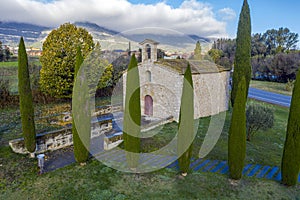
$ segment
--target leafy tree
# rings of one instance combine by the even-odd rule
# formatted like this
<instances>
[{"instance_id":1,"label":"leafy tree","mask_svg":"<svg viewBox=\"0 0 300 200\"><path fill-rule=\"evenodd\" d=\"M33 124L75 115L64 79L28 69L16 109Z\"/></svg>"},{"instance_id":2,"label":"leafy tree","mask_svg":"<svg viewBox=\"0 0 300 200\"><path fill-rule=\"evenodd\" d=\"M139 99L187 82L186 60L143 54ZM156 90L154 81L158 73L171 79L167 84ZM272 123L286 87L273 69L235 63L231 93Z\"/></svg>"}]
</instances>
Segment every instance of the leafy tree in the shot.
<instances>
[{"instance_id":1,"label":"leafy tree","mask_svg":"<svg viewBox=\"0 0 300 200\"><path fill-rule=\"evenodd\" d=\"M194 127L193 129L194 123L194 96L192 76L190 65L189 63L184 76L183 86L182 93L180 111L178 129L178 148L179 154L183 154L178 158L180 170L183 173L187 173L189 169L191 156L192 154L192 145L189 145L191 140L192 142L194 138Z\"/></svg>"},{"instance_id":2,"label":"leafy tree","mask_svg":"<svg viewBox=\"0 0 300 200\"><path fill-rule=\"evenodd\" d=\"M209 56L212 58L215 63L219 63L220 60L223 55L223 51L218 49L212 49L208 51Z\"/></svg>"},{"instance_id":3,"label":"leafy tree","mask_svg":"<svg viewBox=\"0 0 300 200\"><path fill-rule=\"evenodd\" d=\"M287 28L284 28L282 27L277 30L275 29L271 29L266 31L263 36L267 47L267 52L269 55L278 53L288 51L299 41L298 39L299 35L295 33L289 32L291 31Z\"/></svg>"},{"instance_id":4,"label":"leafy tree","mask_svg":"<svg viewBox=\"0 0 300 200\"><path fill-rule=\"evenodd\" d=\"M128 68L126 82L126 89L125 104L124 117L123 132L124 146L126 151L126 155L127 165L131 168L136 168L138 164L139 155L140 151L140 142L141 120L141 116L140 93L140 88L139 77L138 64L136 59L135 54L132 54L130 62Z\"/></svg>"},{"instance_id":5,"label":"leafy tree","mask_svg":"<svg viewBox=\"0 0 300 200\"><path fill-rule=\"evenodd\" d=\"M258 33L257 33L253 35L251 39L251 56L263 56L265 57L267 52L267 48L265 43L264 36L262 34Z\"/></svg>"},{"instance_id":6,"label":"leafy tree","mask_svg":"<svg viewBox=\"0 0 300 200\"><path fill-rule=\"evenodd\" d=\"M238 180L241 179L243 170L246 153L246 116L245 109L247 97L246 90L246 80L243 76L239 83L236 96L235 103L233 109L232 117L229 131L228 148L228 159L230 175L230 178Z\"/></svg>"},{"instance_id":7,"label":"leafy tree","mask_svg":"<svg viewBox=\"0 0 300 200\"><path fill-rule=\"evenodd\" d=\"M216 59L215 63L223 66L227 68L232 68L233 63L236 49L236 40L229 39L225 39L221 38L222 39L217 39L214 43L211 50L219 50L219 52L215 52L210 51L209 54L214 58L215 55L219 56L218 54L220 54L220 59ZM216 54L214 53L218 53Z\"/></svg>"},{"instance_id":8,"label":"leafy tree","mask_svg":"<svg viewBox=\"0 0 300 200\"><path fill-rule=\"evenodd\" d=\"M282 180L283 184L290 185L288 186L296 185L298 181L298 178L300 166L300 102L299 104L300 96L300 71L298 71L293 93L290 109L287 128L286 137L283 154L281 166L282 170Z\"/></svg>"},{"instance_id":9,"label":"leafy tree","mask_svg":"<svg viewBox=\"0 0 300 200\"><path fill-rule=\"evenodd\" d=\"M236 44L236 50L234 64L233 82L231 96L231 101L233 107L239 83L242 77L245 77L246 83L246 97L247 97L249 85L251 78L251 23L249 6L247 0L244 0L243 6L240 15L239 19L237 35Z\"/></svg>"},{"instance_id":10,"label":"leafy tree","mask_svg":"<svg viewBox=\"0 0 300 200\"><path fill-rule=\"evenodd\" d=\"M113 68L113 72L112 76L113 84L114 85L117 83L122 76L124 71L128 68L128 63L129 65L130 59L132 57L128 56L124 57L125 56L121 56L119 57L112 62Z\"/></svg>"},{"instance_id":11,"label":"leafy tree","mask_svg":"<svg viewBox=\"0 0 300 200\"><path fill-rule=\"evenodd\" d=\"M290 79L295 79L296 77L296 72L298 69L300 65L300 53L297 54L293 53L285 54L287 53L278 53L273 57L272 61L269 62L272 63L268 66L272 73L272 75L276 76L278 82L287 82L289 78Z\"/></svg>"},{"instance_id":12,"label":"leafy tree","mask_svg":"<svg viewBox=\"0 0 300 200\"><path fill-rule=\"evenodd\" d=\"M34 112L32 93L30 85L29 71L28 66L28 59L23 38L24 37L21 37L19 45L18 56L18 86L20 102L20 110L21 116L22 130L25 142L25 146L28 151L32 153L35 151L36 145L36 135L35 131Z\"/></svg>"},{"instance_id":13,"label":"leafy tree","mask_svg":"<svg viewBox=\"0 0 300 200\"><path fill-rule=\"evenodd\" d=\"M84 163L88 160L89 154L89 152L84 143L83 143L81 138L77 131L75 121L73 115L72 122L72 132L73 136L74 154L75 158L78 163ZM78 47L76 56L75 71L75 75L74 79L76 79L76 76L80 68L80 67L84 60L81 52L81 48L79 47ZM89 132L89 129L88 130Z\"/></svg>"},{"instance_id":14,"label":"leafy tree","mask_svg":"<svg viewBox=\"0 0 300 200\"><path fill-rule=\"evenodd\" d=\"M201 50L201 45L199 41L197 41L196 46L194 50L194 59L197 60L201 60L202 59Z\"/></svg>"},{"instance_id":15,"label":"leafy tree","mask_svg":"<svg viewBox=\"0 0 300 200\"><path fill-rule=\"evenodd\" d=\"M40 59L42 66L40 73L40 80L41 90L46 93L58 98L69 98L71 97L74 79L74 69L76 58L76 51L78 46L81 46L83 58L85 58L94 47L93 38L86 30L82 28L77 28L75 25L68 23L62 25L57 29L52 31L48 36L43 44L43 53Z\"/></svg>"},{"instance_id":16,"label":"leafy tree","mask_svg":"<svg viewBox=\"0 0 300 200\"><path fill-rule=\"evenodd\" d=\"M246 117L247 137L247 141L251 141L251 139L257 131L262 130L266 130L273 127L274 123L274 110L269 107L265 105L261 105L256 103L252 103L247 106L246 113Z\"/></svg>"}]
</instances>

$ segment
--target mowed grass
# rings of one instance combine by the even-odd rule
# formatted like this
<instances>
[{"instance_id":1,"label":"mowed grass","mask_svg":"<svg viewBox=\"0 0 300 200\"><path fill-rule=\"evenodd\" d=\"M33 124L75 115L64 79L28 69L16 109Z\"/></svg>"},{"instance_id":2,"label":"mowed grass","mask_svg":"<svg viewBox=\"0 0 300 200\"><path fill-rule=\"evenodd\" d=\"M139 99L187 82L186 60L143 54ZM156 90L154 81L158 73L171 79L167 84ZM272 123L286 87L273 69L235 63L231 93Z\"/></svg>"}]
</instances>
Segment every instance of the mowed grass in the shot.
<instances>
[{"instance_id":1,"label":"mowed grass","mask_svg":"<svg viewBox=\"0 0 300 200\"><path fill-rule=\"evenodd\" d=\"M284 83L273 82L263 81L251 80L250 84L250 88L251 87L263 90L280 94L287 95L291 96L292 95L292 91L287 91L286 88L286 84Z\"/></svg>"},{"instance_id":2,"label":"mowed grass","mask_svg":"<svg viewBox=\"0 0 300 200\"><path fill-rule=\"evenodd\" d=\"M231 184L227 175L222 175L217 173L201 172L195 172L191 173L185 178L179 176L178 171L171 169L164 169L155 172L144 174L131 174L120 172L105 166L96 160L92 159L84 166L73 164L67 167L41 175L37 175L37 163L36 159L29 159L25 156L12 153L9 147L0 147L0 199L118 199L300 199L300 187L299 183L296 187L286 187L277 182L269 180L263 179L244 177L236 186ZM280 166L282 152L288 113L288 109L280 107L274 106L275 112L275 125L271 130L256 133L251 142L247 142L247 154L246 163L253 163L274 166ZM177 123L166 124L163 128L159 128L158 133L155 137L143 140L143 145L144 151L154 150L160 146L164 145L173 138L176 133ZM220 137L216 145L213 149L204 159L210 159L227 160L227 146L228 132L230 120L230 111L226 112L225 124ZM212 120L208 117L200 120L198 124L198 130L194 146L193 157L197 157L201 146L209 126Z\"/></svg>"}]
</instances>

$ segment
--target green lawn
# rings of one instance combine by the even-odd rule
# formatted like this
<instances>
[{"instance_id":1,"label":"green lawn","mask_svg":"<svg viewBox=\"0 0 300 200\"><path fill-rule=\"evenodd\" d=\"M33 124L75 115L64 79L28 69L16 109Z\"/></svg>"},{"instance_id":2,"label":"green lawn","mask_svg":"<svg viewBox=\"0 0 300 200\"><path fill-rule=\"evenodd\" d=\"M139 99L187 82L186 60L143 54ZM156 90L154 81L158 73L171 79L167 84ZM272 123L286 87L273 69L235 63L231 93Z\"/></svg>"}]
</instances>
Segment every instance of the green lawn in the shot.
<instances>
[{"instance_id":1,"label":"green lawn","mask_svg":"<svg viewBox=\"0 0 300 200\"><path fill-rule=\"evenodd\" d=\"M17 94L18 92L18 62L0 62L0 79L9 81L9 85L8 88L10 93L13 94ZM32 58L30 57L28 58L29 66L35 66L36 69L39 66L41 66L41 64L38 59L39 58ZM34 74L30 74L31 78L33 75ZM35 73L36 71L32 72ZM31 69L30 72L32 71Z\"/></svg>"},{"instance_id":2,"label":"green lawn","mask_svg":"<svg viewBox=\"0 0 300 200\"><path fill-rule=\"evenodd\" d=\"M190 174L184 178L179 176L177 171L168 169L164 169L156 172L138 175L125 173L117 171L103 165L98 161L93 159L88 162L86 166L79 166L75 164L69 166L58 170L41 175L37 175L37 161L29 159L25 156L12 153L9 147L3 146L0 149L0 199L42 199L300 199L300 185L288 188L274 181L263 179L244 177L237 186L230 184L227 176L214 173L207 173L195 172ZM253 138L251 142L247 142L247 154L246 163L254 163L273 166L280 166L281 157L285 135L285 129L287 121L288 109L280 107L274 106L275 112L275 126L270 130L263 132L258 132ZM156 136L152 138L146 139L142 142L144 151L150 151L166 144L176 133L177 123L171 123L164 126ZM227 113L224 129L218 142L212 151L208 154L207 159L227 160L227 141L230 118L230 112ZM198 132L194 145L194 157L197 157L200 146L201 145L210 121L209 117L200 120Z\"/></svg>"},{"instance_id":3,"label":"green lawn","mask_svg":"<svg viewBox=\"0 0 300 200\"><path fill-rule=\"evenodd\" d=\"M286 89L286 85L285 83L281 83L273 82L263 81L251 80L250 84L250 88L251 87L268 91L277 93L291 96L292 95L292 91L287 91Z\"/></svg>"},{"instance_id":4,"label":"green lawn","mask_svg":"<svg viewBox=\"0 0 300 200\"><path fill-rule=\"evenodd\" d=\"M16 61L14 62L0 62L0 68L7 67L17 67L18 66L18 62Z\"/></svg>"}]
</instances>

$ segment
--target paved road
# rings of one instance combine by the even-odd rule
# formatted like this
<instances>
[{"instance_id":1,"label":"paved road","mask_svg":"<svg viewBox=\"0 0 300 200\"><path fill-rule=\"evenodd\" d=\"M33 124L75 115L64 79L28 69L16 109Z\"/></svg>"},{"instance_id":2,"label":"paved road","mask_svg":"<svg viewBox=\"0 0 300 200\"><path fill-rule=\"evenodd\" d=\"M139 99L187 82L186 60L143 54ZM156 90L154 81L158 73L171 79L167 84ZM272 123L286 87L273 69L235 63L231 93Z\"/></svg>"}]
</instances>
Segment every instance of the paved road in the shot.
<instances>
[{"instance_id":1,"label":"paved road","mask_svg":"<svg viewBox=\"0 0 300 200\"><path fill-rule=\"evenodd\" d=\"M269 103L286 107L290 107L291 97L286 95L278 94L266 91L257 89L255 88L249 88L248 97L254 99Z\"/></svg>"}]
</instances>

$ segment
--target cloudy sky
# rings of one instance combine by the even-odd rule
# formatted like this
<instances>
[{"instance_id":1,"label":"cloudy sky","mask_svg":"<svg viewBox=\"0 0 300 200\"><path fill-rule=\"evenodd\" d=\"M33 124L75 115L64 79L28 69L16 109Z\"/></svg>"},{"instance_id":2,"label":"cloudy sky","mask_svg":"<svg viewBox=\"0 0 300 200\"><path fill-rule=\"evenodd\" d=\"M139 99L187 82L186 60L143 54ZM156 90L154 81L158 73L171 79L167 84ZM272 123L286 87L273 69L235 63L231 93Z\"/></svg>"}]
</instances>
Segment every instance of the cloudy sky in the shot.
<instances>
[{"instance_id":1,"label":"cloudy sky","mask_svg":"<svg viewBox=\"0 0 300 200\"><path fill-rule=\"evenodd\" d=\"M104 27L119 31L145 27L160 27L167 28L190 34L195 34L207 37L235 37L236 33L238 17L243 0L146 0L142 1L136 0L8 0L0 0L0 21L15 21L32 23L47 26L56 27L65 22L86 21L92 22ZM251 11L253 33L259 32L263 32L271 28L288 27L291 31L299 33L300 29L299 21L299 10L300 5L299 1L289 0L282 1L280 0L248 0Z\"/></svg>"}]
</instances>

